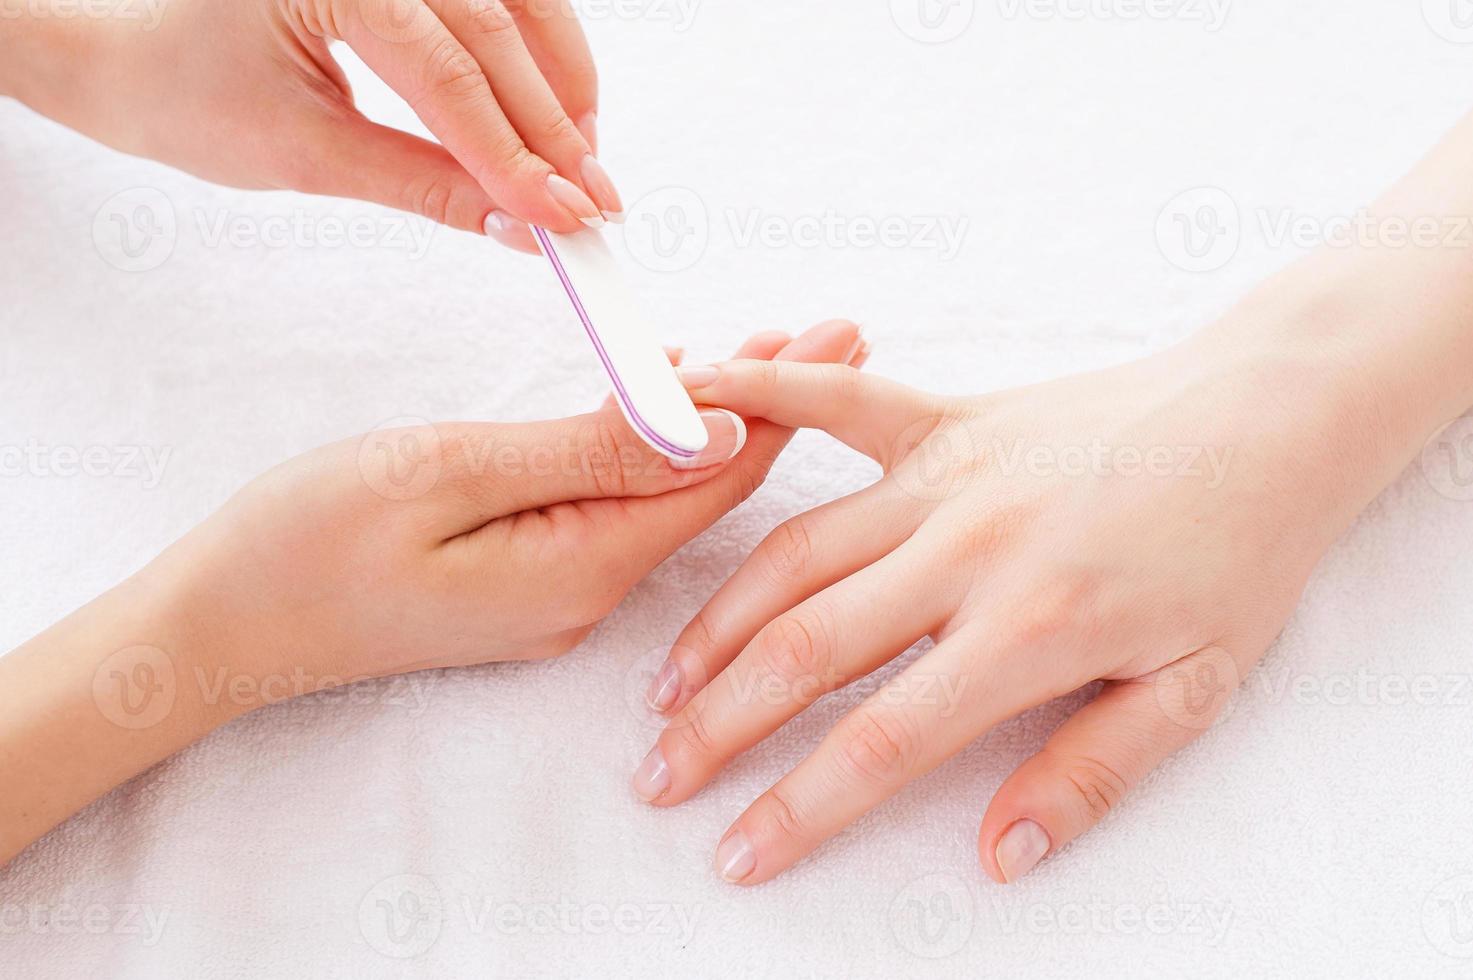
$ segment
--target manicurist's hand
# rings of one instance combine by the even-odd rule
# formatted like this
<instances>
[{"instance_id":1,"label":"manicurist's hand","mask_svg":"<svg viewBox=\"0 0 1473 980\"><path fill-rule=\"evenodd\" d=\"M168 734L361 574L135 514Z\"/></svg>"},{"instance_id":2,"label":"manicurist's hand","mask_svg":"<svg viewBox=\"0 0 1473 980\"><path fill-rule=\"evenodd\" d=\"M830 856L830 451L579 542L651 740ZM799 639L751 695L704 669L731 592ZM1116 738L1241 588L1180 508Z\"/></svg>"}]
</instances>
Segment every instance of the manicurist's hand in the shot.
<instances>
[{"instance_id":1,"label":"manicurist's hand","mask_svg":"<svg viewBox=\"0 0 1473 980\"><path fill-rule=\"evenodd\" d=\"M206 179L243 188L281 188L378 202L463 229L486 232L511 247L536 251L526 221L563 233L623 215L619 194L596 158L597 79L589 49L568 0L163 0L119 5L111 17L62 17L16 4L18 15L0 18L0 94L11 94L47 115L115 148L160 160ZM331 40L343 40L411 106L441 146L371 122L357 112L346 78L328 49Z\"/></svg>"},{"instance_id":2,"label":"manicurist's hand","mask_svg":"<svg viewBox=\"0 0 1473 980\"><path fill-rule=\"evenodd\" d=\"M677 469L637 440L614 406L580 417L532 424L465 423L383 431L311 452L262 476L129 580L0 661L0 863L101 793L229 720L263 704L358 679L428 668L556 656L574 647L646 573L758 488L791 432L760 419L748 426L727 410L704 411L711 444L693 469ZM863 356L856 326L836 321L816 327L796 340L770 333L755 336L742 350L743 357L840 361Z\"/></svg>"},{"instance_id":3,"label":"manicurist's hand","mask_svg":"<svg viewBox=\"0 0 1473 980\"><path fill-rule=\"evenodd\" d=\"M1095 823L1155 766L1207 728L1285 624L1318 560L1359 511L1412 460L1436 431L1473 404L1473 259L1464 248L1366 248L1314 256L1267 284L1224 320L1185 343L1135 363L1022 389L969 397L933 395L842 367L740 361L681 370L695 399L787 425L820 427L880 464L884 475L873 486L790 520L765 540L678 637L648 696L669 723L633 778L636 793L659 807L679 805L822 695L878 670L925 636L936 643L880 686L736 820L715 846L715 869L728 880L751 885L772 878L1006 718L1097 681L1099 692L1000 787L980 824L979 861L993 879L1012 882ZM1467 214L1473 201L1466 175L1473 167L1473 129L1467 124L1374 211L1383 215Z\"/></svg>"}]
</instances>

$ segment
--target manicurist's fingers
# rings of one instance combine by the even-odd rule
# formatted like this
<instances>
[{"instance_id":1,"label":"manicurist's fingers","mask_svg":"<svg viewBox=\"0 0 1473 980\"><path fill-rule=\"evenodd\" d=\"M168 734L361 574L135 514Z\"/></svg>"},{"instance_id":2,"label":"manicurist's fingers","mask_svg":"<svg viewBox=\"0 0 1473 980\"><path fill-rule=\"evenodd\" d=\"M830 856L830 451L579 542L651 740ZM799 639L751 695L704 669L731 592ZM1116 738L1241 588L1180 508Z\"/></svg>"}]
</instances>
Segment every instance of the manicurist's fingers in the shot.
<instances>
[{"instance_id":1,"label":"manicurist's fingers","mask_svg":"<svg viewBox=\"0 0 1473 980\"><path fill-rule=\"evenodd\" d=\"M499 106L529 149L591 198L603 216L623 217L623 206L617 190L529 52L521 31L522 25L536 18L515 18L502 0L424 0L431 10L477 61Z\"/></svg>"},{"instance_id":2,"label":"manicurist's fingers","mask_svg":"<svg viewBox=\"0 0 1473 980\"><path fill-rule=\"evenodd\" d=\"M748 440L739 457L704 484L659 497L609 501L592 500L579 504L586 516L596 520L609 544L643 575L736 506L760 485L793 433L790 429L758 420L748 422ZM777 356L782 359L837 360L854 356L859 343L859 327L847 321L830 321L810 329L787 345Z\"/></svg>"},{"instance_id":3,"label":"manicurist's fingers","mask_svg":"<svg viewBox=\"0 0 1473 980\"><path fill-rule=\"evenodd\" d=\"M301 140L302 158L292 170L295 191L364 200L420 215L432 221L473 232L491 231L486 219L496 211L496 204L456 160L442 147L404 132L372 122L352 110L333 109L307 120ZM537 254L536 243L525 223L511 222L497 239L510 247Z\"/></svg>"},{"instance_id":4,"label":"manicurist's fingers","mask_svg":"<svg viewBox=\"0 0 1473 980\"><path fill-rule=\"evenodd\" d=\"M1049 855L1101 820L1132 788L1167 757L1200 735L1217 717L1235 689L1238 669L1219 648L1210 648L1148 678L1108 683L1094 699L1056 730L1042 749L1012 774L996 792L979 830L979 857L985 871L999 883L1016 881Z\"/></svg>"},{"instance_id":5,"label":"manicurist's fingers","mask_svg":"<svg viewBox=\"0 0 1473 980\"><path fill-rule=\"evenodd\" d=\"M902 438L919 439L917 428L929 418L939 420L943 407L938 399L890 380L871 376L845 364L803 364L738 360L716 365L684 366L678 374L696 401L727 407L747 417L761 417L784 426L822 428L853 448L885 464L901 449Z\"/></svg>"},{"instance_id":6,"label":"manicurist's fingers","mask_svg":"<svg viewBox=\"0 0 1473 980\"><path fill-rule=\"evenodd\" d=\"M762 629L728 668L701 690L669 723L633 777L633 788L644 800L664 806L677 804L691 797L736 756L763 740L823 695L881 667L945 620L953 608L927 577L933 561L931 549L911 542L782 614Z\"/></svg>"},{"instance_id":7,"label":"manicurist's fingers","mask_svg":"<svg viewBox=\"0 0 1473 980\"><path fill-rule=\"evenodd\" d=\"M562 233L600 224L605 220L586 192L530 149L498 101L481 63L422 0L362 0L345 8L333 27L376 74L405 99L429 129L493 199L518 218ZM461 30L470 37L497 36L503 21L515 32L515 25L496 4L476 3L457 6L477 21ZM575 127L569 137L583 142Z\"/></svg>"},{"instance_id":8,"label":"manicurist's fingers","mask_svg":"<svg viewBox=\"0 0 1473 980\"><path fill-rule=\"evenodd\" d=\"M666 715L680 708L729 664L764 626L810 597L890 553L906 539L924 516L891 480L882 482L789 519L769 534L675 639L668 659L655 676L648 693L650 708Z\"/></svg>"},{"instance_id":9,"label":"manicurist's fingers","mask_svg":"<svg viewBox=\"0 0 1473 980\"><path fill-rule=\"evenodd\" d=\"M517 20L527 47L562 107L573 121L594 153L598 152L597 128L598 86L597 73L594 60L575 10L569 0L506 0L507 6Z\"/></svg>"}]
</instances>

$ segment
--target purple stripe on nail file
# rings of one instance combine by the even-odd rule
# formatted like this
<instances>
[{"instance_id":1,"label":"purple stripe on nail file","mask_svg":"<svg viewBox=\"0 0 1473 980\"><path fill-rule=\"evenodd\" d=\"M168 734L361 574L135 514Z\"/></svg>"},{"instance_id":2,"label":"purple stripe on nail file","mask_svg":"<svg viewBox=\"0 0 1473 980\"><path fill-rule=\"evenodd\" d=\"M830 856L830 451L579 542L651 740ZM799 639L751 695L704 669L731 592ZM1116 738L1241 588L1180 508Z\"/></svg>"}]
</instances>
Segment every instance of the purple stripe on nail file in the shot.
<instances>
[{"instance_id":1,"label":"purple stripe on nail file","mask_svg":"<svg viewBox=\"0 0 1473 980\"><path fill-rule=\"evenodd\" d=\"M705 446L707 435L699 416L669 362L620 282L611 252L598 230L587 230L561 236L532 225L535 238L552 265L610 379L620 408L638 435L662 454L684 460L696 457ZM575 278L585 285L581 290Z\"/></svg>"}]
</instances>

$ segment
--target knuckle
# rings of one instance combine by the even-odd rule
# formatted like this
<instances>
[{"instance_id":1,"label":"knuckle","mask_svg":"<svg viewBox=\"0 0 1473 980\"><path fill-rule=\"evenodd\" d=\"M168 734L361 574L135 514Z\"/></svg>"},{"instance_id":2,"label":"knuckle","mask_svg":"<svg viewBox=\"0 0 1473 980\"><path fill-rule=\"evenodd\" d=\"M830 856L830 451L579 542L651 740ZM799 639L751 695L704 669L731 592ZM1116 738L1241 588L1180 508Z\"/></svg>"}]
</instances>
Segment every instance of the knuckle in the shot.
<instances>
[{"instance_id":1,"label":"knuckle","mask_svg":"<svg viewBox=\"0 0 1473 980\"><path fill-rule=\"evenodd\" d=\"M758 641L761 661L777 677L793 685L807 681L818 681L821 685L831 669L831 645L818 617L804 613L792 613L783 616L764 629Z\"/></svg>"},{"instance_id":2,"label":"knuckle","mask_svg":"<svg viewBox=\"0 0 1473 980\"><path fill-rule=\"evenodd\" d=\"M814 551L812 539L807 527L807 522L800 517L791 519L777 526L762 549L770 572L776 581L783 584L802 580L812 563Z\"/></svg>"},{"instance_id":3,"label":"knuckle","mask_svg":"<svg viewBox=\"0 0 1473 980\"><path fill-rule=\"evenodd\" d=\"M450 100L460 99L479 94L486 84L485 77L480 66L467 50L453 37L448 37L436 42L429 55L423 92L413 105L417 109L422 108L426 102L438 98Z\"/></svg>"},{"instance_id":4,"label":"knuckle","mask_svg":"<svg viewBox=\"0 0 1473 980\"><path fill-rule=\"evenodd\" d=\"M839 759L848 774L863 781L884 785L892 784L904 776L919 758L919 739L913 726L898 713L860 710L847 723L841 737Z\"/></svg>"},{"instance_id":5,"label":"knuckle","mask_svg":"<svg viewBox=\"0 0 1473 980\"><path fill-rule=\"evenodd\" d=\"M685 749L685 754L704 759L721 759L721 754L717 749L717 744L706 720L699 710L688 707L683 714L678 732L680 745Z\"/></svg>"},{"instance_id":6,"label":"knuckle","mask_svg":"<svg viewBox=\"0 0 1473 980\"><path fill-rule=\"evenodd\" d=\"M456 190L452 184L443 178L437 176L413 180L405 191L406 209L440 224L450 224L455 210Z\"/></svg>"},{"instance_id":7,"label":"knuckle","mask_svg":"<svg viewBox=\"0 0 1473 980\"><path fill-rule=\"evenodd\" d=\"M1103 818L1121 801L1128 789L1128 784L1122 775L1112 767L1095 758L1080 757L1064 760L1062 773L1091 819L1097 821Z\"/></svg>"},{"instance_id":8,"label":"knuckle","mask_svg":"<svg viewBox=\"0 0 1473 980\"><path fill-rule=\"evenodd\" d=\"M515 19L506 5L498 0L461 0L465 5L466 28L469 34L500 43L506 43L513 39L520 40L520 32Z\"/></svg>"},{"instance_id":9,"label":"knuckle","mask_svg":"<svg viewBox=\"0 0 1473 980\"><path fill-rule=\"evenodd\" d=\"M801 816L801 812L789 795L786 789L779 785L770 789L767 795L768 804L766 817L776 829L778 834L787 839L801 842L807 840L810 835L808 821Z\"/></svg>"},{"instance_id":10,"label":"knuckle","mask_svg":"<svg viewBox=\"0 0 1473 980\"><path fill-rule=\"evenodd\" d=\"M860 371L847 365L831 364L823 368L823 382L827 389L827 396L838 403L856 402L862 393L863 376Z\"/></svg>"},{"instance_id":11,"label":"knuckle","mask_svg":"<svg viewBox=\"0 0 1473 980\"><path fill-rule=\"evenodd\" d=\"M537 128L537 133L542 140L553 145L582 144L582 136L573 122L560 105L554 105Z\"/></svg>"},{"instance_id":12,"label":"knuckle","mask_svg":"<svg viewBox=\"0 0 1473 980\"><path fill-rule=\"evenodd\" d=\"M768 466L744 465L739 464L731 468L727 475L726 485L729 489L725 507L726 511L734 510L756 493L765 480Z\"/></svg>"},{"instance_id":13,"label":"knuckle","mask_svg":"<svg viewBox=\"0 0 1473 980\"><path fill-rule=\"evenodd\" d=\"M630 489L630 480L622 461L623 443L619 430L610 422L600 419L588 421L580 435L578 457L599 497L625 497Z\"/></svg>"},{"instance_id":14,"label":"knuckle","mask_svg":"<svg viewBox=\"0 0 1473 980\"><path fill-rule=\"evenodd\" d=\"M1020 649L1039 648L1055 642L1086 619L1098 586L1089 576L1071 571L1057 572L1031 590L1028 599L1012 619L1014 625L1012 632L1014 645Z\"/></svg>"},{"instance_id":15,"label":"knuckle","mask_svg":"<svg viewBox=\"0 0 1473 980\"><path fill-rule=\"evenodd\" d=\"M718 639L708 610L704 607L694 616L677 642L677 646L686 646L701 652L711 652L718 648Z\"/></svg>"}]
</instances>

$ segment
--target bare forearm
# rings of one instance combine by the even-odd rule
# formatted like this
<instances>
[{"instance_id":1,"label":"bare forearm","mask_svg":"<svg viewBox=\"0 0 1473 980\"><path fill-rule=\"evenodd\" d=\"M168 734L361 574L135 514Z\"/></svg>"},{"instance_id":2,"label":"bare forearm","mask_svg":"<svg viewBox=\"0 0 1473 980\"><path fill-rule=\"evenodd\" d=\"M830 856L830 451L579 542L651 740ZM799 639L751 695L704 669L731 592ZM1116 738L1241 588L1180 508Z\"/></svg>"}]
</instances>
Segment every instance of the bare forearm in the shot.
<instances>
[{"instance_id":1,"label":"bare forearm","mask_svg":"<svg viewBox=\"0 0 1473 980\"><path fill-rule=\"evenodd\" d=\"M197 685L184 682L193 662L190 652L198 640L182 627L168 588L147 571L102 596L0 660L0 836L0 865L74 812L212 730L231 716L229 705L208 705Z\"/></svg>"}]
</instances>

